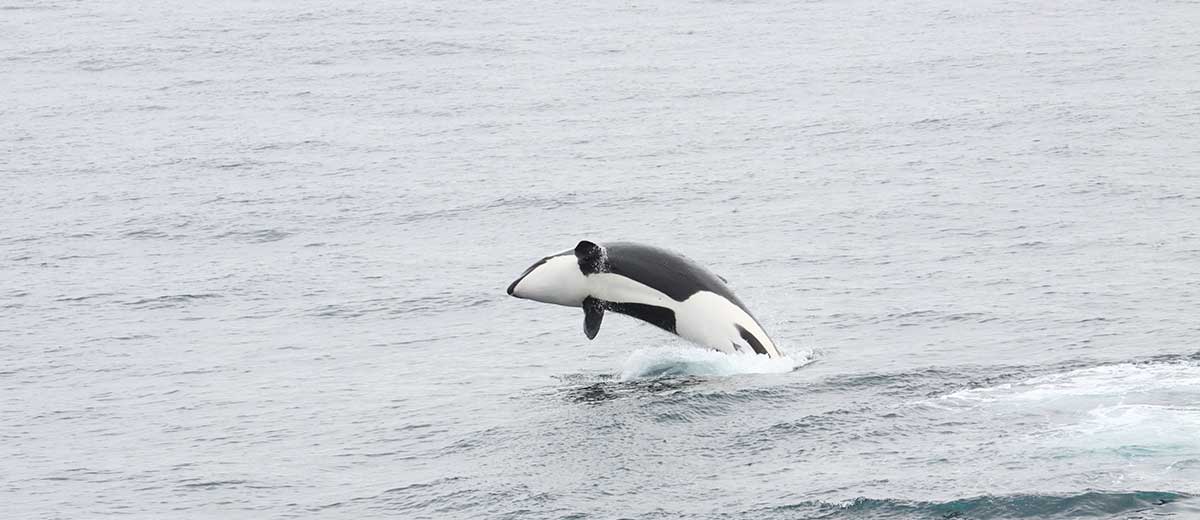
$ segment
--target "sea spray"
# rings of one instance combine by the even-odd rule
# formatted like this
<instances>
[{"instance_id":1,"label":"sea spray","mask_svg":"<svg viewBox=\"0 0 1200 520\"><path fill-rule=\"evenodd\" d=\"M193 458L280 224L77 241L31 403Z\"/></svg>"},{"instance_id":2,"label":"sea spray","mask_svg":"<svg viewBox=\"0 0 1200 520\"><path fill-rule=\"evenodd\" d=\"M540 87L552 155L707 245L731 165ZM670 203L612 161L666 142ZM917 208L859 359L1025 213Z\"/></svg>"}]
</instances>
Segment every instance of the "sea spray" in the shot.
<instances>
[{"instance_id":1,"label":"sea spray","mask_svg":"<svg viewBox=\"0 0 1200 520\"><path fill-rule=\"evenodd\" d=\"M668 376L727 376L741 374L770 373L786 373L812 362L812 352L801 352L780 358L770 358L766 356L749 353L729 354L688 346L675 345L634 350L623 363L620 378L622 380Z\"/></svg>"}]
</instances>

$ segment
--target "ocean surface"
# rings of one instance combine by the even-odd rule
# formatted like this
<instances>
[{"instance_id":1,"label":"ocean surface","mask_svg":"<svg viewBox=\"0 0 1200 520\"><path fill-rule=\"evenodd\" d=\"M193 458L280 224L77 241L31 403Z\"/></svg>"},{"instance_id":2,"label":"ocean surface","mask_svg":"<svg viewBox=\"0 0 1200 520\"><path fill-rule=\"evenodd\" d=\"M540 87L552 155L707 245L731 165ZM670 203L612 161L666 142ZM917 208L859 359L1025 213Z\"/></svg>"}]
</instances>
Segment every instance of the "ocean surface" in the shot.
<instances>
[{"instance_id":1,"label":"ocean surface","mask_svg":"<svg viewBox=\"0 0 1200 520\"><path fill-rule=\"evenodd\" d=\"M177 2L0 0L0 518L805 519L1200 518L1200 19L1200 3L1183 1L744 1L469 2L299 1ZM610 315L594 342L582 335L582 311L510 298L504 288L532 262L584 240L646 242L679 251L725 277L789 357L777 360L710 353L626 316Z\"/></svg>"}]
</instances>

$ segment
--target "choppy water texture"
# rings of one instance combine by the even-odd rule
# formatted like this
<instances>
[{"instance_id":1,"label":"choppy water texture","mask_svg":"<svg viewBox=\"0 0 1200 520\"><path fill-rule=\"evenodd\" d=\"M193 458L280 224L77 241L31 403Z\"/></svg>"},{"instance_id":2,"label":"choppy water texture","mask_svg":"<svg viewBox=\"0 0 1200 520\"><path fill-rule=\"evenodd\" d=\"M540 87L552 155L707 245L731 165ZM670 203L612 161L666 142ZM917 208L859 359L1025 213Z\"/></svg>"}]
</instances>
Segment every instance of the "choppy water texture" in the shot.
<instances>
[{"instance_id":1,"label":"choppy water texture","mask_svg":"<svg viewBox=\"0 0 1200 520\"><path fill-rule=\"evenodd\" d=\"M1200 45L1200 5L1167 1L963 2L479 2L73 2L0 0L0 503L4 518L737 518L1200 518ZM531 262L583 239L646 241L683 252L727 278L791 357L778 361L712 355L628 318L610 316L595 342L583 338L580 311L508 298L503 288Z\"/></svg>"}]
</instances>

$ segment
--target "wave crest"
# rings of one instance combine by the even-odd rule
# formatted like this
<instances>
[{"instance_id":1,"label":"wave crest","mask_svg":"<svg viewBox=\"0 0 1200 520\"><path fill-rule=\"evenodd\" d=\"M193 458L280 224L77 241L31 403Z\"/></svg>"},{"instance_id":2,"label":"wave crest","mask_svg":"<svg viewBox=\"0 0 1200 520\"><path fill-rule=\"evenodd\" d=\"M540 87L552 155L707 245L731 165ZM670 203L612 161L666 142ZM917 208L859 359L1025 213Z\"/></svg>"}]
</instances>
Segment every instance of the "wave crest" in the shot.
<instances>
[{"instance_id":1,"label":"wave crest","mask_svg":"<svg viewBox=\"0 0 1200 520\"><path fill-rule=\"evenodd\" d=\"M832 503L821 501L800 503L784 508L790 512L802 511L814 518L828 519L849 518L861 519L938 518L1005 519L1016 518L1072 518L1077 517L1110 518L1117 514L1121 518L1130 513L1165 509L1179 511L1195 511L1195 504L1174 504L1178 502L1191 502L1190 495L1172 492L1144 491L1116 492L1086 491L1081 493L1062 495L987 495L944 502L934 502L861 498L839 503Z\"/></svg>"}]
</instances>

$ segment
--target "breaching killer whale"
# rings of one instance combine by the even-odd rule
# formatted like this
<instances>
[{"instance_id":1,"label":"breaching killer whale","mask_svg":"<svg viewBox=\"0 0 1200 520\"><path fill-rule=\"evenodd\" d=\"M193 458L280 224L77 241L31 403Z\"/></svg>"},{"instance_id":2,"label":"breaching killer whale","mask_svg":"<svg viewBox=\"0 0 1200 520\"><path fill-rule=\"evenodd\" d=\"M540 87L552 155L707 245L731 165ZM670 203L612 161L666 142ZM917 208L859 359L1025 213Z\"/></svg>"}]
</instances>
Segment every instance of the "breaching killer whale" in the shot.
<instances>
[{"instance_id":1,"label":"breaching killer whale","mask_svg":"<svg viewBox=\"0 0 1200 520\"><path fill-rule=\"evenodd\" d=\"M605 311L621 313L647 322L699 345L727 353L751 352L775 358L783 355L746 307L727 286L723 279L681 255L657 247L625 242L617 242L601 245L584 240L573 249L545 257L531 266L507 288L508 295L541 302L583 308L585 314L584 329L587 337L592 340L598 333Z\"/></svg>"}]
</instances>

